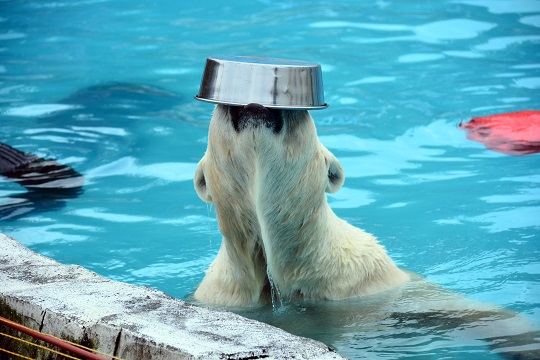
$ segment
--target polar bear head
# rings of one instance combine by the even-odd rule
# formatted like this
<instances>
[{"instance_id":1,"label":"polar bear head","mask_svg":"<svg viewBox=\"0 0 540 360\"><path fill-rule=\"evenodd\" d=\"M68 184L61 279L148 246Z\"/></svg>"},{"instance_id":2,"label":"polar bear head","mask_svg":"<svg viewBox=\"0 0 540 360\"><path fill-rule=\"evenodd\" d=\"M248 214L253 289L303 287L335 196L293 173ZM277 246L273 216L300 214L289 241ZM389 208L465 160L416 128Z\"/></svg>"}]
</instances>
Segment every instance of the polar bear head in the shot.
<instances>
[{"instance_id":1,"label":"polar bear head","mask_svg":"<svg viewBox=\"0 0 540 360\"><path fill-rule=\"evenodd\" d=\"M245 106L217 105L210 124L207 151L198 165L194 179L196 191L202 200L215 205L219 228L223 235L232 242L246 242L253 240L269 252L266 236L276 236L283 239L294 236L326 202L325 192L332 193L340 189L344 180L344 172L338 160L319 142L313 120L306 110L290 110L270 109L258 104L250 104Z\"/></svg>"},{"instance_id":2,"label":"polar bear head","mask_svg":"<svg viewBox=\"0 0 540 360\"><path fill-rule=\"evenodd\" d=\"M319 142L313 120L306 110L290 110L270 109L257 104L250 104L245 106L237 106L217 105L210 124L207 152L199 163L195 176L195 188L200 198L206 202L215 204L221 231L226 234L232 231L229 226L241 228L248 224L230 223L228 219L235 216L235 211L244 214L250 213L244 220L250 222L260 217L261 207L272 207L281 212L293 212L306 206L313 201L321 201L324 196L324 192L333 193L340 189L344 180L344 172L337 159Z\"/></svg>"}]
</instances>

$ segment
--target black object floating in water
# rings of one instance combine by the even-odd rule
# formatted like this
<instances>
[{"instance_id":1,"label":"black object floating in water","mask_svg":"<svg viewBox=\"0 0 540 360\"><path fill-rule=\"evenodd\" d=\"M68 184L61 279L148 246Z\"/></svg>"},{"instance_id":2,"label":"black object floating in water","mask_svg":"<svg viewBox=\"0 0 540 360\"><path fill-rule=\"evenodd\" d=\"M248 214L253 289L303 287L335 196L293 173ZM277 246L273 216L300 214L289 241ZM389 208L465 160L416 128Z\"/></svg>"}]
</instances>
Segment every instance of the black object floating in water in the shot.
<instances>
[{"instance_id":1,"label":"black object floating in water","mask_svg":"<svg viewBox=\"0 0 540 360\"><path fill-rule=\"evenodd\" d=\"M68 165L61 164L54 160L42 158L36 155L20 151L4 143L0 143L0 174L8 179L25 187L29 192L10 196L12 200L0 205L0 219L4 220L16 217L37 209L42 210L52 210L63 206L63 200L76 197L83 192L84 177Z\"/></svg>"},{"instance_id":2,"label":"black object floating in water","mask_svg":"<svg viewBox=\"0 0 540 360\"><path fill-rule=\"evenodd\" d=\"M33 154L23 152L3 143L0 143L0 174L12 181L18 183L30 190L60 191L81 188L84 182L83 176L69 166L59 163L54 160L41 158Z\"/></svg>"}]
</instances>

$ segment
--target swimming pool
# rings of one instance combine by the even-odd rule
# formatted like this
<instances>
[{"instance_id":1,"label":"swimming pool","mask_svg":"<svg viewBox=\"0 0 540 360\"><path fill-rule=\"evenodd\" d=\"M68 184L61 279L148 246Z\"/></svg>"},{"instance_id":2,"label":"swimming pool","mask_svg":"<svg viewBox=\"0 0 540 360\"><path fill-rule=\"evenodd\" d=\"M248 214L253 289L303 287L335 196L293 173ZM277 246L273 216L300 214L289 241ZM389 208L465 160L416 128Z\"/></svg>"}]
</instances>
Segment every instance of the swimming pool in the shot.
<instances>
[{"instance_id":1,"label":"swimming pool","mask_svg":"<svg viewBox=\"0 0 540 360\"><path fill-rule=\"evenodd\" d=\"M379 237L395 261L401 266L427 276L430 280L479 300L495 303L523 313L540 324L540 172L539 155L512 157L488 151L480 144L468 141L456 125L470 117L540 107L539 1L489 1L475 0L395 2L387 1L311 1L207 2L191 5L165 2L80 0L81 1L3 1L0 19L0 140L20 149L69 164L87 177L84 193L76 199L25 203L12 212L10 206L24 195L25 189L4 180L0 184L3 208L0 230L39 252L65 263L77 263L112 279L155 287L183 299L195 288L219 248L220 238L213 211L197 197L191 182L195 167L206 148L206 137L212 106L191 99L197 92L205 58L214 55L256 55L311 60L322 64L328 110L312 111L321 140L340 160L347 174L344 188L329 199L337 215ZM323 340L348 357L411 357L424 358L493 356L483 344L469 343L445 333L426 333L419 337L385 331L373 337L343 330L335 337L307 322L289 330ZM280 325L303 309L288 304L280 311L264 308L254 315Z\"/></svg>"}]
</instances>

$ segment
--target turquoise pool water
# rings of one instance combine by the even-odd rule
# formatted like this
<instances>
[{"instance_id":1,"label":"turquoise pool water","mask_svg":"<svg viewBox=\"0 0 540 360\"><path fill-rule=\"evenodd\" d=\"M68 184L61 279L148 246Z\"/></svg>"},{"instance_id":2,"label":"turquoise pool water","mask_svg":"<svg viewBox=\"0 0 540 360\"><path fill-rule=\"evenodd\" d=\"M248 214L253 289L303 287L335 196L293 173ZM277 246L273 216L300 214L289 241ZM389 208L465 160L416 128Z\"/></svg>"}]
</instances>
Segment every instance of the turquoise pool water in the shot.
<instances>
[{"instance_id":1,"label":"turquoise pool water","mask_svg":"<svg viewBox=\"0 0 540 360\"><path fill-rule=\"evenodd\" d=\"M0 229L37 251L65 263L77 263L110 278L155 287L175 297L186 298L202 278L203 273L219 248L220 238L213 210L197 198L191 181L196 164L204 153L212 106L191 99L197 92L206 56L220 55L255 55L303 59L322 63L327 109L312 112L322 142L339 158L347 174L344 188L329 199L337 215L378 236L398 264L472 298L509 307L540 323L540 155L513 157L486 150L481 144L468 141L456 125L472 117L540 107L540 1L453 0L439 1L209 1L194 3L159 1L96 0L40 1L0 1L0 141L25 151L67 162L87 178L83 195L66 201L24 202L25 189L7 181L0 181L2 207ZM478 358L496 358L484 345L467 343L448 334L425 333L419 336L396 334L389 330L372 337L341 329L338 336L330 336L325 328L314 328L307 320L290 330L322 340L349 357ZM279 311L263 308L255 315L275 324L287 323L288 316L302 311L291 305Z\"/></svg>"}]
</instances>

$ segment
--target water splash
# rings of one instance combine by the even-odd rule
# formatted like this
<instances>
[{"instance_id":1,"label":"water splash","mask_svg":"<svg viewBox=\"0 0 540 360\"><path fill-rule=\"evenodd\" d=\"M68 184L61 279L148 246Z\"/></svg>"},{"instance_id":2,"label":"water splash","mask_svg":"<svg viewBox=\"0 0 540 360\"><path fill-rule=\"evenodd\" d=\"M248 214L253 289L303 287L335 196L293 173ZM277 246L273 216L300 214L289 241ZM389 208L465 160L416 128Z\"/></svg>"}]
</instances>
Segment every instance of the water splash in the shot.
<instances>
[{"instance_id":1,"label":"water splash","mask_svg":"<svg viewBox=\"0 0 540 360\"><path fill-rule=\"evenodd\" d=\"M207 225L207 229L209 236L209 240L210 248L212 248L212 231L210 226L211 221L212 203L207 203L207 214L208 218Z\"/></svg>"},{"instance_id":2,"label":"water splash","mask_svg":"<svg viewBox=\"0 0 540 360\"><path fill-rule=\"evenodd\" d=\"M267 276L269 281L271 293L272 308L274 312L275 311L279 309L279 308L283 306L282 296L280 291L278 287L275 283L268 268L267 269Z\"/></svg>"}]
</instances>

